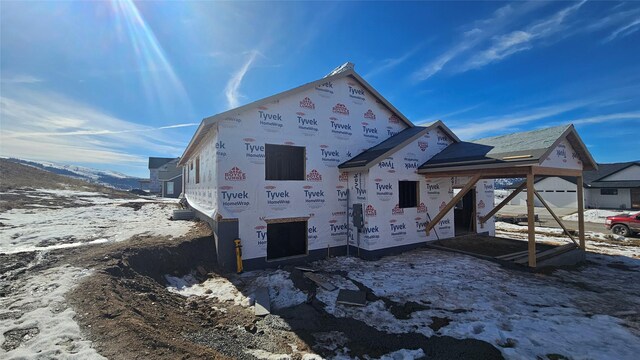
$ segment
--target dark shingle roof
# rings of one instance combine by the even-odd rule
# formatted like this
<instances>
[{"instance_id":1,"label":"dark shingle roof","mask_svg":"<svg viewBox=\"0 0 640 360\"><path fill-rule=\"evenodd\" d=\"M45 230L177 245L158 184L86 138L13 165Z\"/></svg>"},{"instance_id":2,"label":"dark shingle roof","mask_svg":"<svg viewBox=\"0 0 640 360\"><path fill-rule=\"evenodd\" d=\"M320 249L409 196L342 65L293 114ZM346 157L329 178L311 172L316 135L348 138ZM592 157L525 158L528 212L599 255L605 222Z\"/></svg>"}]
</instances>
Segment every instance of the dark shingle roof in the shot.
<instances>
[{"instance_id":1,"label":"dark shingle roof","mask_svg":"<svg viewBox=\"0 0 640 360\"><path fill-rule=\"evenodd\" d=\"M366 166L382 156L402 144L409 139L427 130L427 127L416 126L412 128L408 128L389 138L377 145L370 148L338 166L341 169Z\"/></svg>"},{"instance_id":2,"label":"dark shingle roof","mask_svg":"<svg viewBox=\"0 0 640 360\"><path fill-rule=\"evenodd\" d=\"M439 120L431 123L423 124L426 126L416 126L412 128L408 128L357 155L338 166L339 169L365 168L382 160L421 136L432 129L439 128L455 142L460 140Z\"/></svg>"},{"instance_id":3,"label":"dark shingle roof","mask_svg":"<svg viewBox=\"0 0 640 360\"><path fill-rule=\"evenodd\" d=\"M572 125L560 126L481 139L468 142L459 142L448 147L421 166L418 170L436 170L441 171L445 168L455 168L464 166L467 170L476 167L502 167L517 164L523 165L540 163L547 155L563 138L570 143L582 162L584 170L590 170L598 167Z\"/></svg>"},{"instance_id":4,"label":"dark shingle roof","mask_svg":"<svg viewBox=\"0 0 640 360\"><path fill-rule=\"evenodd\" d=\"M148 168L151 169L155 169L173 160L180 159L178 158L169 158L153 157L149 157Z\"/></svg>"},{"instance_id":5,"label":"dark shingle roof","mask_svg":"<svg viewBox=\"0 0 640 360\"><path fill-rule=\"evenodd\" d=\"M521 160L528 161L538 161L570 126L569 124L561 126L525 132L516 133L499 136L480 139L468 142L459 142L448 147L421 166L420 169L444 166L456 166L456 164L464 165L479 164L502 163L507 162L504 157L525 156L529 156Z\"/></svg>"}]
</instances>

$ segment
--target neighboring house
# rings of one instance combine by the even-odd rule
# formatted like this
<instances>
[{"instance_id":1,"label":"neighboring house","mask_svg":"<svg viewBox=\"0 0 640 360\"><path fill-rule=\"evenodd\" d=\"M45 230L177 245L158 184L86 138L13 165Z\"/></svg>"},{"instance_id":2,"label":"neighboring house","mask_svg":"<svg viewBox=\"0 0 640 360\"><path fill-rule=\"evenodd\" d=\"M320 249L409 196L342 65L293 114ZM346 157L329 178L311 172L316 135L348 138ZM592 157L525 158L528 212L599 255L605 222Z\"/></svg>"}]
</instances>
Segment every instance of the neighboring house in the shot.
<instances>
[{"instance_id":1,"label":"neighboring house","mask_svg":"<svg viewBox=\"0 0 640 360\"><path fill-rule=\"evenodd\" d=\"M440 120L420 127L413 124L354 71L349 62L321 79L203 120L178 163L183 169L184 193L190 207L213 228L219 265L227 269L235 268L234 239L241 239L245 270L295 261L317 259L350 252L369 258L418 246L426 241L452 237L461 233L473 232L494 234L493 218L481 224L476 218L489 213L493 205L493 178L480 180L464 199L462 211L443 211L454 196L454 189L466 186L470 176L450 176L432 177L425 173L433 170L429 160L456 144L464 144ZM557 145L572 150L564 137L576 135L572 127L565 127L553 133L556 137L550 142L534 143L536 154L550 153ZM361 207L365 223L360 231L353 225L352 214ZM517 154L531 149L520 141L508 150ZM555 158L544 165L549 167L560 166ZM524 165L542 164L533 158ZM582 170L582 164L574 161L571 165ZM435 227L429 233L425 231L425 224ZM442 217L437 223L430 220L436 216ZM498 158L495 162L511 164Z\"/></svg>"},{"instance_id":2,"label":"neighboring house","mask_svg":"<svg viewBox=\"0 0 640 360\"><path fill-rule=\"evenodd\" d=\"M598 164L598 170L583 171L584 198L586 208L629 209L640 209L640 161L633 162L613 163ZM577 208L576 182L574 178L562 177L538 178L535 183L535 188L551 206L560 207ZM526 205L526 195L522 192L509 203L516 205ZM536 198L535 205L541 208L542 204ZM509 187L514 189L517 185Z\"/></svg>"},{"instance_id":3,"label":"neighboring house","mask_svg":"<svg viewBox=\"0 0 640 360\"><path fill-rule=\"evenodd\" d=\"M149 157L148 167L150 172L149 191L152 193L161 193L162 189L162 184L158 177L159 168L169 162L180 158L169 158L153 157Z\"/></svg>"},{"instance_id":4,"label":"neighboring house","mask_svg":"<svg viewBox=\"0 0 640 360\"><path fill-rule=\"evenodd\" d=\"M161 196L169 198L178 198L182 192L183 188L183 180L182 169L177 166L179 158L176 158L159 167L157 176L161 186Z\"/></svg>"}]
</instances>

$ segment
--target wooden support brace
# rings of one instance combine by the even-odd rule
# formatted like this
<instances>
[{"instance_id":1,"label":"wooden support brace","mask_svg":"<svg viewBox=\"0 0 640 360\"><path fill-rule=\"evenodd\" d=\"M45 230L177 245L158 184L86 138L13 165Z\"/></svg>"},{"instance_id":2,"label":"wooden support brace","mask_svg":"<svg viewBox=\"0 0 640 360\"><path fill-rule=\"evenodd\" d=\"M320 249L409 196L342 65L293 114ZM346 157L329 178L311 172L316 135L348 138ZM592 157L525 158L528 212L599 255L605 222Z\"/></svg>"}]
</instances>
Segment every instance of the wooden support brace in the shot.
<instances>
[{"instance_id":1,"label":"wooden support brace","mask_svg":"<svg viewBox=\"0 0 640 360\"><path fill-rule=\"evenodd\" d=\"M586 250L585 234L584 221L584 206L583 183L583 176L581 175L576 177L577 190L578 212L578 217L579 245L582 250Z\"/></svg>"},{"instance_id":2,"label":"wooden support brace","mask_svg":"<svg viewBox=\"0 0 640 360\"><path fill-rule=\"evenodd\" d=\"M480 223L484 223L489 219L492 217L502 208L516 196L526 187L526 181L519 186L508 196L501 202L496 206L487 214L484 216L480 218Z\"/></svg>"},{"instance_id":3,"label":"wooden support brace","mask_svg":"<svg viewBox=\"0 0 640 360\"><path fill-rule=\"evenodd\" d=\"M527 174L527 207L528 229L528 263L529 267L536 267L536 255L535 232L535 223L534 200L534 177L533 173Z\"/></svg>"},{"instance_id":4,"label":"wooden support brace","mask_svg":"<svg viewBox=\"0 0 640 360\"><path fill-rule=\"evenodd\" d=\"M454 207L456 203L462 199L475 185L482 176L478 174L473 177L449 203L426 225L425 230L426 234L428 235L430 231L437 223L441 221L444 216Z\"/></svg>"},{"instance_id":5,"label":"wooden support brace","mask_svg":"<svg viewBox=\"0 0 640 360\"><path fill-rule=\"evenodd\" d=\"M534 190L535 195L545 207L560 226L563 229L565 234L577 245L579 245L561 221L559 217L554 213L550 207L543 198L538 192Z\"/></svg>"}]
</instances>

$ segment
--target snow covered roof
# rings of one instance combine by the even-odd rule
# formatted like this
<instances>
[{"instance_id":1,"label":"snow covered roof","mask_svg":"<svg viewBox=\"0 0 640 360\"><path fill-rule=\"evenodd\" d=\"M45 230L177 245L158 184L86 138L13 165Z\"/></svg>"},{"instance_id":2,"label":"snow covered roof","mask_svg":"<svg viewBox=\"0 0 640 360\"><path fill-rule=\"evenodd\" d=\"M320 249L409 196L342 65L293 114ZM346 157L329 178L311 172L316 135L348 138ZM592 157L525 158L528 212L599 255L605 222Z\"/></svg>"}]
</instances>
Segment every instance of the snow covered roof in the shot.
<instances>
[{"instance_id":1,"label":"snow covered roof","mask_svg":"<svg viewBox=\"0 0 640 360\"><path fill-rule=\"evenodd\" d=\"M440 169L452 167L480 165L492 165L509 166L527 164L538 164L558 145L561 140L566 139L577 153L583 163L584 170L596 169L597 166L586 147L578 135L573 125L565 125L480 139L472 141L455 143L451 145L421 166L420 170L436 168Z\"/></svg>"},{"instance_id":2,"label":"snow covered roof","mask_svg":"<svg viewBox=\"0 0 640 360\"><path fill-rule=\"evenodd\" d=\"M191 154L214 124L225 117L237 115L244 111L261 106L266 105L277 100L314 87L324 83L346 77L350 77L359 83L410 128L416 126L358 74L355 72L353 63L348 62L335 69L326 76L314 81L297 87L253 102L204 119L201 123L182 156L178 164L180 166L184 165L189 159Z\"/></svg>"},{"instance_id":3,"label":"snow covered roof","mask_svg":"<svg viewBox=\"0 0 640 360\"><path fill-rule=\"evenodd\" d=\"M387 139L381 143L370 148L343 163L337 167L341 169L357 170L365 170L374 165L419 138L431 129L439 128L449 136L456 142L461 141L443 122L439 120L428 124L424 127L418 126L406 129Z\"/></svg>"}]
</instances>

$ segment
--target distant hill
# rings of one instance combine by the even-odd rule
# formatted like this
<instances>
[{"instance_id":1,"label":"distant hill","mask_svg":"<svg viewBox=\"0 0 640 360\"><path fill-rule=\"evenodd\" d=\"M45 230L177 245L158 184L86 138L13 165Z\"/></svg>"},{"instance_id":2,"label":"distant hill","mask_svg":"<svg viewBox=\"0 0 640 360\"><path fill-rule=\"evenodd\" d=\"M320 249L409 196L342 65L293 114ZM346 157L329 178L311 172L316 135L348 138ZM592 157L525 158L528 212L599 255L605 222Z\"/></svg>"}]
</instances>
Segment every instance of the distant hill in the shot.
<instances>
[{"instance_id":1,"label":"distant hill","mask_svg":"<svg viewBox=\"0 0 640 360\"><path fill-rule=\"evenodd\" d=\"M99 170L80 166L59 164L50 162L36 161L13 158L6 158L6 160L16 163L33 167L57 174L85 181L93 184L97 184L123 190L128 190L140 187L139 182L140 178L130 176L116 172Z\"/></svg>"}]
</instances>

